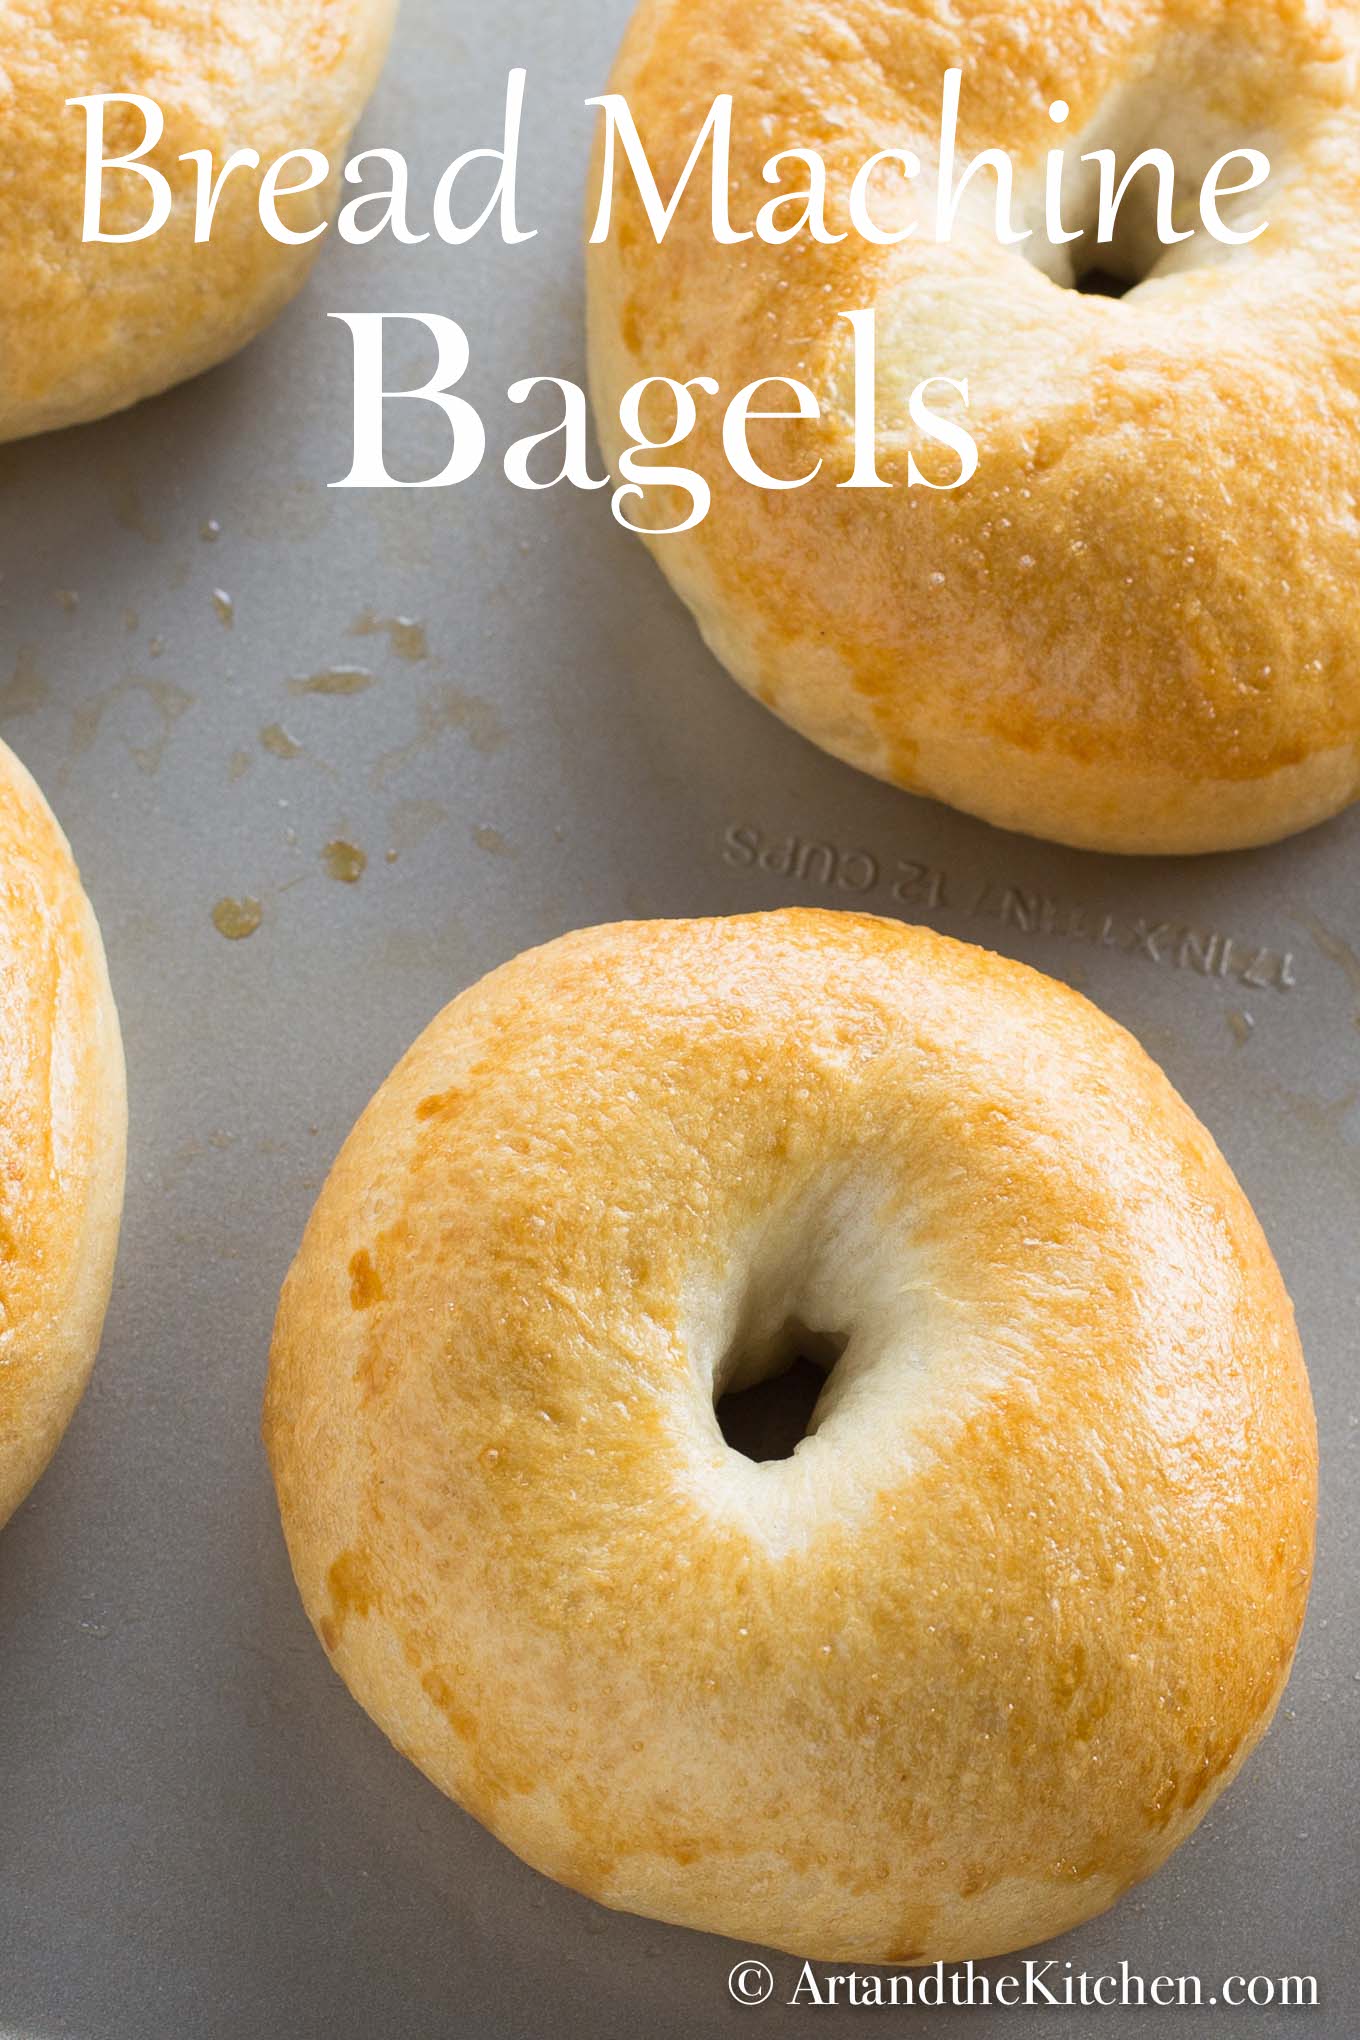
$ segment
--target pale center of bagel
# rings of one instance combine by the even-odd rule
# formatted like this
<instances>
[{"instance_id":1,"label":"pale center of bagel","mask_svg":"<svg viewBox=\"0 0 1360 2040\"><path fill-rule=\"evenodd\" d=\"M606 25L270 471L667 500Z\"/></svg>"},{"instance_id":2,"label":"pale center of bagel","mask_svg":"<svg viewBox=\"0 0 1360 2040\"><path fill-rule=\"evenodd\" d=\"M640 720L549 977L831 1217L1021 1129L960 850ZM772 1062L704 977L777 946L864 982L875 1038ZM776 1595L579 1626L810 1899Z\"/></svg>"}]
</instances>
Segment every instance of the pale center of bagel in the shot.
<instances>
[{"instance_id":1,"label":"pale center of bagel","mask_svg":"<svg viewBox=\"0 0 1360 2040\"><path fill-rule=\"evenodd\" d=\"M1055 127L1050 146L1063 152L1061 228L1082 238L1058 243L1048 239L1045 198L1047 162L1029 165L1016 182L1017 224L1033 231L1017 248L1030 263L1064 287L1118 297L1151 280L1250 258L1256 243L1226 244L1206 231L1201 216L1201 193L1212 167L1231 152L1257 147L1272 160L1272 176L1253 190L1237 193L1225 190L1216 205L1224 228L1243 234L1269 218L1273 185L1278 177L1277 146L1258 129L1249 132L1229 114L1215 110L1183 84L1151 76L1119 86L1077 134ZM1113 155L1115 192L1132 171L1115 215L1113 237L1100 240L1102 167L1095 152ZM1154 161L1134 169L1140 158L1155 150L1175 168L1169 212L1172 229L1192 238L1164 243L1158 232L1164 176ZM1225 186L1245 179L1247 166L1239 159L1223 176Z\"/></svg>"},{"instance_id":2,"label":"pale center of bagel","mask_svg":"<svg viewBox=\"0 0 1360 2040\"><path fill-rule=\"evenodd\" d=\"M1298 238L1310 165L1260 121L1259 107L1234 80L1234 62L1218 49L1200 50L1198 65L1177 45L1161 64L1118 85L1085 122L1052 123L1029 159L1014 158L1009 223L1029 238L1009 244L998 237L998 180L994 167L980 166L964 187L949 243L932 246L925 233L936 206L938 165L927 163L918 182L884 198L886 221L916 219L920 231L886 267L877 307L877 395L879 432L886 438L907 432L911 392L923 377L968 381L971 410L1007 415L1065 405L1131 337L1122 330L1126 311L1139 313L1141 337L1173 347L1191 311L1194 345L1204 345L1205 276L1236 283ZM1204 178L1221 157L1246 148L1260 149L1273 167L1264 184L1236 196L1224 189L1218 217L1236 234L1268 221L1269 230L1243 245L1226 245L1207 232L1200 214ZM1171 226L1192 236L1164 244L1158 232L1162 172L1151 162L1134 171L1115 212L1111 239L1100 242L1101 165L1081 160L1099 148L1114 154L1114 193L1143 153L1160 148L1172 165ZM836 334L827 381L847 416L853 408L855 354L846 337ZM1049 150L1062 155L1060 227L1073 241L1049 239ZM968 411L943 385L931 397L935 408L966 423ZM1246 179L1247 164L1239 158L1222 175L1224 187ZM962 149L956 180L973 151ZM1139 373L1136 355L1122 372Z\"/></svg>"},{"instance_id":3,"label":"pale center of bagel","mask_svg":"<svg viewBox=\"0 0 1360 2040\"><path fill-rule=\"evenodd\" d=\"M849 1519L970 1412L1004 1360L1002 1349L978 1338L978 1316L965 1282L951 1287L933 1251L921 1246L904 1205L875 1182L831 1181L771 1212L730 1249L720 1268L696 1271L687 1288L681 1330L691 1374L681 1413L689 1472L707 1507L742 1524L778 1551L807 1545L829 1518Z\"/></svg>"}]
</instances>

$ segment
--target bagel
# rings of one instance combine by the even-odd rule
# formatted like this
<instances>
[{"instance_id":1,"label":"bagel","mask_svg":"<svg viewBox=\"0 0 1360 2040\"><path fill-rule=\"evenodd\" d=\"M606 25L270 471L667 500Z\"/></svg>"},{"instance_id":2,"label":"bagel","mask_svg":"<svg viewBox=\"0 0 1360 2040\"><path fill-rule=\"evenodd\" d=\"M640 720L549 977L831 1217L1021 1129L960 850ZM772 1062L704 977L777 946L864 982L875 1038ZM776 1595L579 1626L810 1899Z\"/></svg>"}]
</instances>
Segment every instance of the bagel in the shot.
<instances>
[{"instance_id":1,"label":"bagel","mask_svg":"<svg viewBox=\"0 0 1360 2040\"><path fill-rule=\"evenodd\" d=\"M0 743L0 1526L9 1518L46 1465L79 1401L96 1353L110 1289L121 1214L127 1107L121 1041L100 935L65 838L33 780L11 752Z\"/></svg>"},{"instance_id":2,"label":"bagel","mask_svg":"<svg viewBox=\"0 0 1360 2040\"><path fill-rule=\"evenodd\" d=\"M6 109L0 153L0 440L87 421L125 407L219 363L255 337L301 286L318 246L281 244L260 223L259 190L269 163L287 151L314 147L334 162L369 95L384 54L396 0L219 0L160 0L153 8L130 0L16 0L0 17L0 100ZM152 238L119 244L83 241L87 121L67 100L102 93L138 94L155 102L164 117L164 135L143 161L169 179L174 201L168 221ZM178 160L186 150L211 150L213 179L240 147L257 151L262 168L237 167L223 180L207 241L195 244L196 165ZM150 217L150 189L135 171L107 173L103 228L132 233ZM329 215L339 175L336 169L323 186L279 201L279 215L291 231L306 232ZM128 104L107 111L108 157L139 149L147 131L143 114Z\"/></svg>"},{"instance_id":3,"label":"bagel","mask_svg":"<svg viewBox=\"0 0 1360 2040\"><path fill-rule=\"evenodd\" d=\"M1250 1208L1206 1132L1134 1041L1076 994L1019 965L922 930L848 913L793 912L586 930L516 959L455 1000L418 1040L359 1120L323 1189L280 1300L263 1422L291 1559L306 1610L343 1681L402 1752L529 1863L607 1905L831 1960L919 1962L997 1954L1054 1934L1105 1908L1189 1834L1263 1731L1287 1678L1310 1578L1316 1469L1311 1404L1287 1296ZM844 1347L793 1455L759 1463L726 1444L715 1403L786 1366L795 1347L826 1364Z\"/></svg>"},{"instance_id":4,"label":"bagel","mask_svg":"<svg viewBox=\"0 0 1360 2040\"><path fill-rule=\"evenodd\" d=\"M712 377L724 403L761 378L799 377L821 401L820 420L753 424L749 445L767 475L818 478L782 494L750 486L724 460L720 402L704 400L683 456L712 483L712 511L694 530L647 540L716 655L746 688L802 733L854 766L1012 829L1095 850L1162 854L1230 849L1287 836L1340 810L1360 789L1360 538L1352 511L1360 480L1360 13L1281 0L1029 0L928 5L925 0L643 0L609 82L626 99L661 195L670 198L717 93L733 95L730 218L745 233L772 194L761 168L778 150L815 149L828 169L827 223L844 241L720 246L713 233L711 160L695 173L659 246L623 150L615 151L611 232L589 251L590 372L600 439L618 472L621 394L644 376ZM1113 145L1121 172L1149 144L1171 153L1188 201L1221 153L1254 145L1270 158L1271 178L1244 202L1265 231L1247 245L1156 241L1150 173L1133 181L1113 244L1097 246L1093 174L1079 157ZM1032 237L1009 246L996 233L990 172L974 178L952 237L936 240L921 202L940 153L942 80L962 71L957 162L1000 148L1015 168L1015 213ZM878 469L886 488L851 488L855 336L844 313L875 312ZM968 383L968 409L936 390L977 444L978 471L959 488L960 463L909 421L907 393L934 376ZM923 166L915 186L890 162L873 174L870 209L884 231L915 230L890 249L849 230L852 179L881 150L911 150ZM1063 148L1071 247L1044 234L1045 160ZM678 521L676 492L657 485L634 517L655 532ZM1122 298L1066 287L1103 267L1131 287ZM912 455L932 485L906 486Z\"/></svg>"}]
</instances>

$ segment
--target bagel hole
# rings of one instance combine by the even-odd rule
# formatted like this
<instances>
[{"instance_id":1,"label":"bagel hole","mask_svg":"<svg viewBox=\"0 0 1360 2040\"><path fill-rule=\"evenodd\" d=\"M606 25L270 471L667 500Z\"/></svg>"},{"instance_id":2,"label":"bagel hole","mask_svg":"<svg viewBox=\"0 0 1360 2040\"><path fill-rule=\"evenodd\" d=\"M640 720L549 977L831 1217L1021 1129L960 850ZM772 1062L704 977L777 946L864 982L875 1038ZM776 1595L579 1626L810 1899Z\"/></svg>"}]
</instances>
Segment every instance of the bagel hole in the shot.
<instances>
[{"instance_id":1,"label":"bagel hole","mask_svg":"<svg viewBox=\"0 0 1360 2040\"><path fill-rule=\"evenodd\" d=\"M1068 268L1053 279L1079 294L1117 300L1125 298L1157 270L1168 251L1150 235L1148 218L1132 205L1135 189L1126 203L1128 211L1127 225L1121 214L1121 231L1113 242L1103 243L1097 238L1095 217L1085 223L1085 238L1068 249ZM1183 254L1179 257L1183 266L1189 266L1190 258Z\"/></svg>"},{"instance_id":2,"label":"bagel hole","mask_svg":"<svg viewBox=\"0 0 1360 2040\"><path fill-rule=\"evenodd\" d=\"M1141 279L1117 276L1112 272L1096 265L1076 277L1073 287L1080 294L1101 296L1113 299L1123 298Z\"/></svg>"},{"instance_id":3,"label":"bagel hole","mask_svg":"<svg viewBox=\"0 0 1360 2040\"><path fill-rule=\"evenodd\" d=\"M814 1331L793 1318L784 1325L774 1340L758 1351L738 1351L729 1355L720 1377L747 1384L719 1394L714 1408L722 1437L730 1449L757 1463L788 1459L815 1428L815 1414L830 1375L849 1342L847 1336Z\"/></svg>"}]
</instances>

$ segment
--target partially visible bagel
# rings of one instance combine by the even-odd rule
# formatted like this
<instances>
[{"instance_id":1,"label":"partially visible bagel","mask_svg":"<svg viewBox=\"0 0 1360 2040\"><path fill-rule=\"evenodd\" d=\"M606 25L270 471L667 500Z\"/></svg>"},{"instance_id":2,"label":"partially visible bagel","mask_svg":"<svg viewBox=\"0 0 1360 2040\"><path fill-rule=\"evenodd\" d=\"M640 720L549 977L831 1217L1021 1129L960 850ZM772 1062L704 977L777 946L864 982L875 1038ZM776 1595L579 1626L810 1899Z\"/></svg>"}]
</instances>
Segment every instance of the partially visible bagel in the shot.
<instances>
[{"instance_id":1,"label":"partially visible bagel","mask_svg":"<svg viewBox=\"0 0 1360 2040\"><path fill-rule=\"evenodd\" d=\"M126 1132L126 1103L121 1039L99 931L63 834L31 777L8 749L0 743L0 1525L18 1506L50 1458L77 1404L93 1364L109 1295L121 1216Z\"/></svg>"},{"instance_id":2,"label":"partially visible bagel","mask_svg":"<svg viewBox=\"0 0 1360 2040\"><path fill-rule=\"evenodd\" d=\"M385 51L396 0L113 0L12 0L0 17L0 441L100 417L203 371L239 349L268 323L303 283L319 244L285 245L272 238L260 222L257 199L264 167L288 149L315 148L332 161L329 184L278 202L288 228L303 232L328 217L339 181L338 158L374 84ZM145 161L165 173L176 196L171 218L155 237L123 245L83 242L85 115L64 103L75 96L132 92L156 100L165 118L165 136ZM217 175L233 149L254 148L263 160L261 170L237 169L225 180L208 241L194 241L195 165L177 160L184 151L211 149ZM110 231L132 231L149 216L149 192L134 172L109 172L104 223ZM146 131L140 113L128 106L108 114L108 154L138 148Z\"/></svg>"},{"instance_id":3,"label":"partially visible bagel","mask_svg":"<svg viewBox=\"0 0 1360 2040\"><path fill-rule=\"evenodd\" d=\"M715 653L745 687L802 733L853 765L1006 827L1096 850L1163 854L1222 850L1274 840L1336 813L1360 790L1360 97L1360 11L1294 0L846 0L642 0L610 81L629 104L663 195L674 191L715 94L733 94L732 224L746 232L772 194L761 167L780 150L818 150L828 167L833 245L714 241L707 157L658 247L620 148L610 238L589 250L590 371L599 431L611 464L621 457L620 397L643 376L715 378L691 441L661 458L695 467L713 485L713 509L694 531L648 541ZM931 205L946 71L962 70L958 165L985 148L1007 150L1017 171L1018 246L997 239L991 173L974 178L951 242L935 240ZM1176 161L1179 245L1149 244L1150 172L1133 186L1116 244L1093 247L1093 180L1080 155L1108 145L1124 170L1152 142ZM722 407L750 382L799 377L822 402L821 422L753 424L750 447L769 475L818 479L788 493L765 493L732 473L721 442ZM841 313L876 313L880 490L852 490L853 335ZM1251 144L1271 158L1271 182L1223 214L1235 232L1269 224L1248 246L1219 245L1198 222L1200 183L1218 155ZM928 400L974 434L978 471L957 490L907 486L910 455L937 485L960 475L959 459L910 424L909 392L933 376L967 381L969 407L937 385ZM886 161L871 182L871 212L886 231L915 223L914 238L885 250L851 232L847 198L859 166L883 150L912 150L923 166L914 185ZM1089 230L1079 247L1046 240L1044 162L1054 146L1067 150L1066 230ZM689 512L683 493L656 486L628 514L660 530ZM1079 268L1139 278L1122 300L1065 287ZM790 409L788 392L765 392L755 409ZM652 429L673 425L674 408L657 401ZM806 188L807 172L785 165L786 189Z\"/></svg>"},{"instance_id":4,"label":"partially visible bagel","mask_svg":"<svg viewBox=\"0 0 1360 2040\"><path fill-rule=\"evenodd\" d=\"M1025 968L922 930L848 914L793 913L588 930L516 959L458 998L416 1042L357 1123L320 1197L281 1297L264 1422L289 1549L305 1607L341 1677L400 1749L530 1863L607 1904L827 1959L914 1962L994 1955L1060 1932L1110 1904L1190 1833L1265 1728L1288 1676L1310 1577L1316 1479L1312 1409L1288 1299L1255 1218L1213 1142L1140 1048L1081 997ZM715 1400L781 1370L805 1335L823 1365L847 1341L793 1457L758 1464L724 1442Z\"/></svg>"}]
</instances>

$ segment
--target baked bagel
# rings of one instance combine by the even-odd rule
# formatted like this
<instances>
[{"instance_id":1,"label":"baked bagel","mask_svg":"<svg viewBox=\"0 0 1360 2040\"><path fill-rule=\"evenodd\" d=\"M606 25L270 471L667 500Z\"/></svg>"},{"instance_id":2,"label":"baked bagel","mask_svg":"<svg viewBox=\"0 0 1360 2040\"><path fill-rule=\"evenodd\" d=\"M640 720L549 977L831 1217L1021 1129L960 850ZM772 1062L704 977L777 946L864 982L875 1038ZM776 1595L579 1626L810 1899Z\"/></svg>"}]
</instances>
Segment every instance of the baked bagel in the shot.
<instances>
[{"instance_id":1,"label":"baked bagel","mask_svg":"<svg viewBox=\"0 0 1360 2040\"><path fill-rule=\"evenodd\" d=\"M0 1525L18 1506L50 1458L78 1402L93 1363L110 1289L122 1204L126 1116L121 1040L99 932L63 834L27 771L0 743Z\"/></svg>"},{"instance_id":2,"label":"baked bagel","mask_svg":"<svg viewBox=\"0 0 1360 2040\"><path fill-rule=\"evenodd\" d=\"M383 56L397 0L158 0L153 7L127 0L11 0L0 15L0 423L0 439L11 439L114 412L219 363L258 333L301 286L318 244L284 245L265 232L257 205L268 164L288 150L313 147L335 162L368 96ZM86 118L68 99L103 93L135 93L155 101L164 116L164 136L143 161L169 179L175 202L167 223L150 239L122 244L84 243ZM196 165L178 160L185 151L209 149L216 179L233 150L257 150L262 166L234 168L222 184L208 240L195 245ZM150 217L151 191L136 172L111 170L105 179L104 230L134 232ZM279 215L291 231L305 232L329 216L339 172L324 186L279 200ZM134 106L108 112L106 154L112 158L141 147L147 123ZM280 190L303 174L295 164Z\"/></svg>"},{"instance_id":3,"label":"baked bagel","mask_svg":"<svg viewBox=\"0 0 1360 2040\"><path fill-rule=\"evenodd\" d=\"M304 1605L340 1675L400 1750L530 1863L606 1904L827 1959L914 1962L992 1955L1053 1935L1107 1906L1188 1835L1263 1731L1286 1681L1310 1580L1315 1473L1312 1409L1288 1300L1253 1215L1211 1139L1135 1042L1084 1000L1031 970L916 928L847 914L795 911L730 920L628 925L581 932L516 959L456 999L415 1044L360 1119L323 1190L281 1298L264 1419L286 1535ZM725 1443L715 1402L785 1367L800 1344L832 1366L807 1434L790 1457L758 1464Z\"/></svg>"},{"instance_id":4,"label":"baked bagel","mask_svg":"<svg viewBox=\"0 0 1360 2040\"><path fill-rule=\"evenodd\" d=\"M601 439L618 469L621 394L645 375L715 378L690 441L660 459L689 464L712 483L713 509L691 532L648 540L715 653L747 688L801 732L855 766L1013 829L1099 850L1180 854L1264 843L1331 816L1360 788L1360 531L1353 512L1360 488L1360 13L1290 0L959 0L944 8L916 0L643 0L610 82L627 100L662 196L674 192L716 93L733 94L730 220L747 232L773 194L761 168L778 150L815 149L828 167L830 244L715 241L706 156L658 247L623 149L616 149L610 238L589 250L590 372ZM939 158L943 81L961 69L958 169L984 148L1011 155L1020 245L997 238L993 174L973 178L952 239L936 241L927 197ZM753 424L749 446L768 475L817 480L782 494L739 480L723 456L721 407L748 384L779 375L801 378L822 403L821 421ZM1081 155L1113 147L1121 173L1149 145L1175 158L1179 244L1156 240L1151 172L1133 179L1112 244L1098 246L1094 174ZM875 311L879 489L850 489L855 336L843 313ZM1201 184L1218 157L1251 145L1270 157L1270 181L1222 211L1250 244L1221 246L1198 223ZM968 383L969 408L938 387L929 396L977 441L978 471L958 489L961 461L909 422L908 393L934 376ZM857 171L882 150L911 150L922 166L914 184L888 161L870 179L869 211L882 232L915 225L912 238L885 249L850 231L848 197ZM1066 244L1045 238L1045 160L1064 150ZM687 514L689 499L657 485L628 514L657 531ZM1070 288L1100 268L1130 287L1121 299ZM674 426L675 405L656 400L654 433ZM785 165L785 189L807 189L807 173ZM906 485L911 455L934 487Z\"/></svg>"}]
</instances>

